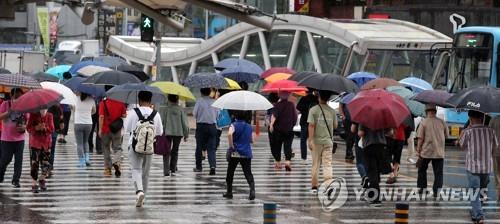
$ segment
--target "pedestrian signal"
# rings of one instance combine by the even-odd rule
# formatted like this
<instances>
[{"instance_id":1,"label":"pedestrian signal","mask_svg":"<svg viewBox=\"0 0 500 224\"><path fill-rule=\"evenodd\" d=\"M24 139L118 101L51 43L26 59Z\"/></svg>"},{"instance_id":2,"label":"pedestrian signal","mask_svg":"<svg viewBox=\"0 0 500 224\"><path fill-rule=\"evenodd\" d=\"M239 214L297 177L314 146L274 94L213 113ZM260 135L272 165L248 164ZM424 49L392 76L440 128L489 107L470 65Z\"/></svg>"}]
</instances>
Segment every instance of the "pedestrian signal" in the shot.
<instances>
[{"instance_id":1,"label":"pedestrian signal","mask_svg":"<svg viewBox=\"0 0 500 224\"><path fill-rule=\"evenodd\" d=\"M141 41L146 42L153 42L154 32L154 20L150 17L147 16L143 14L141 16L141 24L140 28L141 32Z\"/></svg>"}]
</instances>

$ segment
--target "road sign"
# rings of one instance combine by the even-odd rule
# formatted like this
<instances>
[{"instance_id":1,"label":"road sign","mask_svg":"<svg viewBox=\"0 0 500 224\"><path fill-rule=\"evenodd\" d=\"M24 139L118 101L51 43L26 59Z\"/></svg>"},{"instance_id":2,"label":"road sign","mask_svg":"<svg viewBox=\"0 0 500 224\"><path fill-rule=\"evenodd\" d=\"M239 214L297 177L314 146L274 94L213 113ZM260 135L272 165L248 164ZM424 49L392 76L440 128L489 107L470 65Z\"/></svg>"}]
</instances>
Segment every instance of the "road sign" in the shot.
<instances>
[{"instance_id":1,"label":"road sign","mask_svg":"<svg viewBox=\"0 0 500 224\"><path fill-rule=\"evenodd\" d=\"M148 42L153 42L154 32L154 20L150 17L147 16L143 14L141 16L141 27L140 25L141 33L141 41Z\"/></svg>"}]
</instances>

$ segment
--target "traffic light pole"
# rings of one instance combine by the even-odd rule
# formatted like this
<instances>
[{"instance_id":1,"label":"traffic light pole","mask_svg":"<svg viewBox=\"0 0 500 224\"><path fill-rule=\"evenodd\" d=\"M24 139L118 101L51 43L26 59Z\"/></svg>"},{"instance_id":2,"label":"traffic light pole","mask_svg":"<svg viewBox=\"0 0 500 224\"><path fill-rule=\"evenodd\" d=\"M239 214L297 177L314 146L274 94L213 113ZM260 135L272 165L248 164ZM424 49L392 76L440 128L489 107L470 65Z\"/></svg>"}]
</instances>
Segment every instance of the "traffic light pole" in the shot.
<instances>
[{"instance_id":1,"label":"traffic light pole","mask_svg":"<svg viewBox=\"0 0 500 224\"><path fill-rule=\"evenodd\" d=\"M156 22L155 24L156 28L155 36L156 54L155 62L156 68L156 74L155 79L157 79L161 74L161 39L162 35L161 24L160 22ZM157 80L152 80L155 81Z\"/></svg>"}]
</instances>

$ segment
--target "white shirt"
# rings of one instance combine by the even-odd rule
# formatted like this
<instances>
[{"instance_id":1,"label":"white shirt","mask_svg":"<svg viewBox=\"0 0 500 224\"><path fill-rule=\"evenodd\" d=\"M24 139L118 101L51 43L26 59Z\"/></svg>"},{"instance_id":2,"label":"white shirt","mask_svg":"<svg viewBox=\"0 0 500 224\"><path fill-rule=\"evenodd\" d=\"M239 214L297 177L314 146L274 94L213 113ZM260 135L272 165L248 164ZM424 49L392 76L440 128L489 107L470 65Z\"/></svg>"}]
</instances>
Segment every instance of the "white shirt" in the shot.
<instances>
[{"instance_id":1,"label":"white shirt","mask_svg":"<svg viewBox=\"0 0 500 224\"><path fill-rule=\"evenodd\" d=\"M89 97L86 97L88 98L83 101L79 100L78 98L75 106L74 123L77 124L92 124L92 110L95 109L95 102L93 98Z\"/></svg>"},{"instance_id":2,"label":"white shirt","mask_svg":"<svg viewBox=\"0 0 500 224\"><path fill-rule=\"evenodd\" d=\"M127 111L127 116L125 120L124 125L125 133L131 136L132 132L135 130L137 123L139 120L139 118L136 113L134 109ZM153 120L155 126L156 136L162 135L163 133L163 127L160 115L157 113ZM142 107L138 107L142 114L144 118L148 118L151 113L152 113L153 109L149 107L144 107L140 106ZM133 144L132 143L132 139L133 138L129 137L129 145Z\"/></svg>"}]
</instances>

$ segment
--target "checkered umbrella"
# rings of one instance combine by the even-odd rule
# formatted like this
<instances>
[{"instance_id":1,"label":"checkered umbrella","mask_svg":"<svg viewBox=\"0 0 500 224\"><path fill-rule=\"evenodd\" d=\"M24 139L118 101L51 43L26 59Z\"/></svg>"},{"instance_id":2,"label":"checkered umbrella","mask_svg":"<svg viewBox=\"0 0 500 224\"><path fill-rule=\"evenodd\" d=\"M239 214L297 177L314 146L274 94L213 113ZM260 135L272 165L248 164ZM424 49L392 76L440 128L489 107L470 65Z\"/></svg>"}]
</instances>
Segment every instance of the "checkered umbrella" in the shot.
<instances>
[{"instance_id":1,"label":"checkered umbrella","mask_svg":"<svg viewBox=\"0 0 500 224\"><path fill-rule=\"evenodd\" d=\"M38 89L42 88L39 82L32 78L24 75L16 74L0 74L0 86L7 87L18 87L32 89Z\"/></svg>"}]
</instances>

